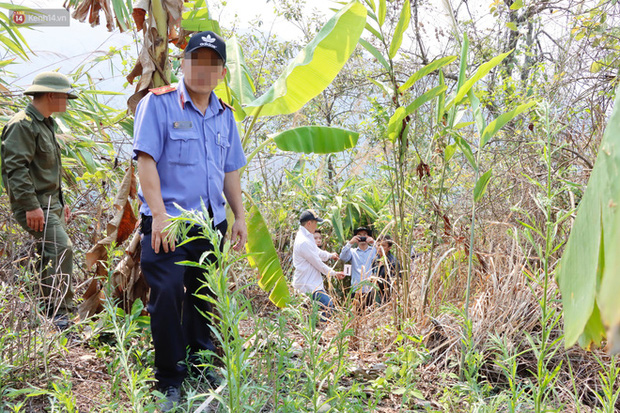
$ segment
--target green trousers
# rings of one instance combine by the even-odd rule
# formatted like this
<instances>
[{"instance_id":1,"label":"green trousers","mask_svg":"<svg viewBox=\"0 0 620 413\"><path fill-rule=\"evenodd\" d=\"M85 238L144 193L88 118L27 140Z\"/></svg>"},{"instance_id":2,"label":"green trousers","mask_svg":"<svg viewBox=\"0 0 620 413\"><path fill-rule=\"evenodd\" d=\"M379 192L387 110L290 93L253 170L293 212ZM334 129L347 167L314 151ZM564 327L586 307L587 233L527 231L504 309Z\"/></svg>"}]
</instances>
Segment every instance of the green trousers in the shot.
<instances>
[{"instance_id":1,"label":"green trousers","mask_svg":"<svg viewBox=\"0 0 620 413\"><path fill-rule=\"evenodd\" d=\"M66 232L66 227L63 209L57 209L48 211L44 209L46 226L42 232L34 231L26 225L26 211L17 211L14 215L19 224L28 232L37 239L37 249L40 259L37 263L37 271L40 275L38 289L45 305L45 309L48 315L59 314L64 314L73 310L73 291L72 286L73 256L72 244Z\"/></svg>"}]
</instances>

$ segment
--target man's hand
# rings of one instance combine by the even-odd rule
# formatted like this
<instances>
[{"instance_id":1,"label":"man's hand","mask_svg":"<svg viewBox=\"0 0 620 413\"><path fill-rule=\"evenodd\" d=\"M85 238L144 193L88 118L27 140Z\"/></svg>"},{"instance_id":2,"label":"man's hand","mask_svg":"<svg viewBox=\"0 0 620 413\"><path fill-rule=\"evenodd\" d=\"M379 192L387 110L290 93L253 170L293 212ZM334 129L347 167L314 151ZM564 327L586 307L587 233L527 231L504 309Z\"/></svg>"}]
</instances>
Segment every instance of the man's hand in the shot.
<instances>
[{"instance_id":1,"label":"man's hand","mask_svg":"<svg viewBox=\"0 0 620 413\"><path fill-rule=\"evenodd\" d=\"M336 272L334 273L337 279L341 280L345 278L345 273L340 271L341 272Z\"/></svg>"},{"instance_id":2,"label":"man's hand","mask_svg":"<svg viewBox=\"0 0 620 413\"><path fill-rule=\"evenodd\" d=\"M236 219L232 227L231 232L231 243L233 243L233 249L237 251L241 250L245 245L247 241L247 229L246 225L245 220L241 219Z\"/></svg>"},{"instance_id":3,"label":"man's hand","mask_svg":"<svg viewBox=\"0 0 620 413\"><path fill-rule=\"evenodd\" d=\"M348 243L352 245L358 243L359 243L359 239L357 235L356 235L351 238L351 239Z\"/></svg>"},{"instance_id":4,"label":"man's hand","mask_svg":"<svg viewBox=\"0 0 620 413\"><path fill-rule=\"evenodd\" d=\"M159 253L160 244L165 253L171 252L175 252L175 240L169 233L165 228L167 227L168 223L167 221L168 217L166 214L161 214L159 215L153 215L152 220L152 232L151 245L155 253Z\"/></svg>"},{"instance_id":5,"label":"man's hand","mask_svg":"<svg viewBox=\"0 0 620 413\"><path fill-rule=\"evenodd\" d=\"M64 213L65 223L69 223L71 220L72 216L71 211L68 205L65 205L64 209Z\"/></svg>"},{"instance_id":6,"label":"man's hand","mask_svg":"<svg viewBox=\"0 0 620 413\"><path fill-rule=\"evenodd\" d=\"M367 236L366 238L366 242L370 245L374 244L375 240L371 236Z\"/></svg>"},{"instance_id":7,"label":"man's hand","mask_svg":"<svg viewBox=\"0 0 620 413\"><path fill-rule=\"evenodd\" d=\"M160 244L163 248L164 252L175 251L175 239L170 240L167 232L165 228L167 225L166 221L168 217L161 193L161 185L156 163L152 156L144 152L138 152L138 174L144 197L148 206L152 213L152 230L151 245L155 253L159 253Z\"/></svg>"},{"instance_id":8,"label":"man's hand","mask_svg":"<svg viewBox=\"0 0 620 413\"><path fill-rule=\"evenodd\" d=\"M332 253L331 258L335 260L338 260L339 259L339 255L336 253Z\"/></svg>"},{"instance_id":9,"label":"man's hand","mask_svg":"<svg viewBox=\"0 0 620 413\"><path fill-rule=\"evenodd\" d=\"M28 227L35 231L42 232L44 228L45 224L45 219L43 211L41 208L37 208L37 209L26 212L26 219Z\"/></svg>"}]
</instances>

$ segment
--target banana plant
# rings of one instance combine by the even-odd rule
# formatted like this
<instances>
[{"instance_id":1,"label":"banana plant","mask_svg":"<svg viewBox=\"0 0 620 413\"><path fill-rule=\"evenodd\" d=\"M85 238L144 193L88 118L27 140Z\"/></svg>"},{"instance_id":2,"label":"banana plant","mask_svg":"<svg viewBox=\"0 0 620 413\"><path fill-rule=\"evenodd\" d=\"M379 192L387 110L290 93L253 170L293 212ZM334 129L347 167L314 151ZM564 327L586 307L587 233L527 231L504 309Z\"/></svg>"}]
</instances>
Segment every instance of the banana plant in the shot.
<instances>
[{"instance_id":1,"label":"banana plant","mask_svg":"<svg viewBox=\"0 0 620 413\"><path fill-rule=\"evenodd\" d=\"M276 81L260 97L254 98L255 88L254 83L245 64L242 51L235 37L227 41L227 55L232 57L227 62L228 74L225 82L217 86L216 93L234 107L237 121L247 120L248 126L242 132L242 142L246 152L257 121L261 117L284 115L296 112L325 89L333 80L348 60L355 49L366 22L366 8L356 0L346 5L327 22L312 41L307 44L287 66ZM247 217L249 239L246 248L251 257L250 264L258 269L261 287L270 293L271 302L282 308L289 300L289 293L279 260L268 228L257 205L252 204ZM316 153L323 154L339 152L352 147L357 143L358 134L349 130L315 125L299 127L268 137L248 157L248 162L268 144L273 143L282 150L303 153Z\"/></svg>"}]
</instances>

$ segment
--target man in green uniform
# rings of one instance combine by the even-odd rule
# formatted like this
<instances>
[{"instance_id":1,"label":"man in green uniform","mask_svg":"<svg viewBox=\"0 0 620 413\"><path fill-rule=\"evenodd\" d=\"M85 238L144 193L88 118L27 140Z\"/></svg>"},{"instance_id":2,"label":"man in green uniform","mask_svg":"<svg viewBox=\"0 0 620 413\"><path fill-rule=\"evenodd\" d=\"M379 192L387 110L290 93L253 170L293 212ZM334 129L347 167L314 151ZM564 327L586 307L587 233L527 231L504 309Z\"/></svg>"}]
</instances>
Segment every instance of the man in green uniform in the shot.
<instances>
[{"instance_id":1,"label":"man in green uniform","mask_svg":"<svg viewBox=\"0 0 620 413\"><path fill-rule=\"evenodd\" d=\"M37 239L37 248L42 260L39 264L42 271L39 285L39 289L44 301L44 309L48 316L53 316L56 324L59 328L66 328L68 321L67 313L71 311L73 295L71 283L72 265L72 245L66 233L66 223L69 218L70 210L64 202L61 187L61 178L62 170L60 149L55 136L56 123L50 115L66 111L67 99L75 99L69 79L60 73L52 72L44 72L35 77L32 85L24 93L33 97L32 102L24 109L11 118L2 131L1 144L2 178L9 197L12 211L19 224Z\"/></svg>"}]
</instances>

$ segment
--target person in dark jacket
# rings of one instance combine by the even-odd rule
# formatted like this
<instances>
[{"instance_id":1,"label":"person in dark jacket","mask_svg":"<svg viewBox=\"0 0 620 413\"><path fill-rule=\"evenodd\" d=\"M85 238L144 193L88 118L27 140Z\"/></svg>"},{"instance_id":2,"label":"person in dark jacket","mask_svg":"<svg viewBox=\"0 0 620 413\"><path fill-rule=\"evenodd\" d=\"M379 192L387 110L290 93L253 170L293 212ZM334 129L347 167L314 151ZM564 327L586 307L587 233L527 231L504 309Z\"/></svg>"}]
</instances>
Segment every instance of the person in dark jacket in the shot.
<instances>
[{"instance_id":1,"label":"person in dark jacket","mask_svg":"<svg viewBox=\"0 0 620 413\"><path fill-rule=\"evenodd\" d=\"M391 249L393 245L393 239L388 235L380 235L376 241L375 246L377 250L377 254L373 262L373 275L377 280L378 289L376 301L382 304L388 301L392 294L394 281L400 273L400 267L396 257L392 254Z\"/></svg>"}]
</instances>

